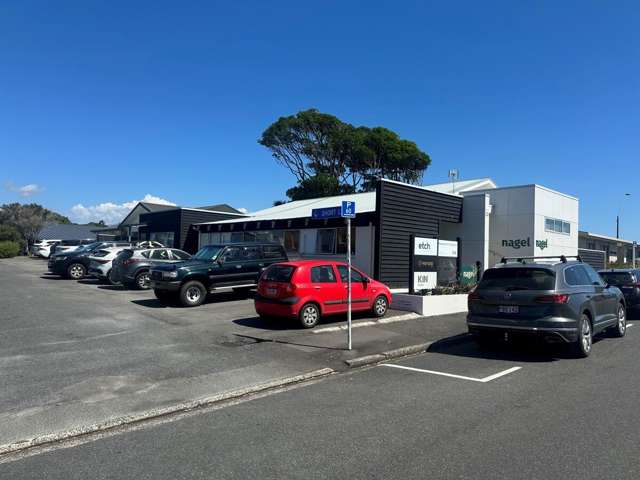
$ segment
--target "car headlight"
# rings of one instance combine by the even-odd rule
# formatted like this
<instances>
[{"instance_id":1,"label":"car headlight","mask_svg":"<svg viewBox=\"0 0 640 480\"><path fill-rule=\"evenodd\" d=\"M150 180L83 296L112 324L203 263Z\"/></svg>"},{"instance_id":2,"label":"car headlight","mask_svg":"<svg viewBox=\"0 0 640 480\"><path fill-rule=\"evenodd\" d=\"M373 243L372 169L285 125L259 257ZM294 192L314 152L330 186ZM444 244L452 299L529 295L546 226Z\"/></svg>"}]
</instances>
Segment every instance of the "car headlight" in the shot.
<instances>
[{"instance_id":1,"label":"car headlight","mask_svg":"<svg viewBox=\"0 0 640 480\"><path fill-rule=\"evenodd\" d=\"M168 272L163 272L163 278L175 279L178 275L178 272L176 271L166 271Z\"/></svg>"}]
</instances>

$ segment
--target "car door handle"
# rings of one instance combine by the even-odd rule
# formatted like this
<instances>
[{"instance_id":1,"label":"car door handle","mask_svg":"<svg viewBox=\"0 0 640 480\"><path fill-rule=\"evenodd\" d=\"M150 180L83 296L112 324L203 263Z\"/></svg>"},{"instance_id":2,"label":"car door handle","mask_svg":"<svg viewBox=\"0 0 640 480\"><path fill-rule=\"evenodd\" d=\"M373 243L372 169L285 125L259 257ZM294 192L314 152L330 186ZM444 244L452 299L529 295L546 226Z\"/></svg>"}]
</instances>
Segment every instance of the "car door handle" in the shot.
<instances>
[{"instance_id":1,"label":"car door handle","mask_svg":"<svg viewBox=\"0 0 640 480\"><path fill-rule=\"evenodd\" d=\"M314 286L315 291L316 290L320 290L322 288L319 286Z\"/></svg>"},{"instance_id":2,"label":"car door handle","mask_svg":"<svg viewBox=\"0 0 640 480\"><path fill-rule=\"evenodd\" d=\"M236 265L236 269L239 269L243 267L240 265Z\"/></svg>"},{"instance_id":3,"label":"car door handle","mask_svg":"<svg viewBox=\"0 0 640 480\"><path fill-rule=\"evenodd\" d=\"M257 264L260 266L258 267L264 267L264 264L262 263Z\"/></svg>"}]
</instances>

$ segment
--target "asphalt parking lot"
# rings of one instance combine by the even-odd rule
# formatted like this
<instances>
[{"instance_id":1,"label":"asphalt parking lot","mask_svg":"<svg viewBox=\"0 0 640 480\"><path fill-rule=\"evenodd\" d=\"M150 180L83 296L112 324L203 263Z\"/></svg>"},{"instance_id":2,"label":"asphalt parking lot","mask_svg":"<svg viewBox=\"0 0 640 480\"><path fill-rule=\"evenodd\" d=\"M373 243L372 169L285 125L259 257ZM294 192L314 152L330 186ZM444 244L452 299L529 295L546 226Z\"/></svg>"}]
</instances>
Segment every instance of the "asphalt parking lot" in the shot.
<instances>
[{"instance_id":1,"label":"asphalt parking lot","mask_svg":"<svg viewBox=\"0 0 640 480\"><path fill-rule=\"evenodd\" d=\"M98 437L0 462L0 471L12 478L82 479L87 478L121 479L136 478L172 479L179 478L310 478L497 479L636 479L640 474L640 461L636 451L640 438L640 418L636 414L640 383L636 354L640 341L640 325L632 325L623 340L599 336L588 359L573 359L560 347L517 342L497 345L490 349L479 348L473 341L437 342L426 353L384 363L227 406L192 413L178 419L144 425L103 437Z\"/></svg>"},{"instance_id":2,"label":"asphalt parking lot","mask_svg":"<svg viewBox=\"0 0 640 480\"><path fill-rule=\"evenodd\" d=\"M43 435L98 424L106 419L126 416L304 373L327 367L344 367L344 334L337 327L344 325L344 318L328 319L313 332L299 329L295 322L279 321L265 323L256 316L251 299L230 293L211 295L205 305L195 308L167 307L158 302L151 291L129 291L116 286L103 285L92 279L73 281L46 274L46 261L32 258L16 258L0 261L1 303L0 372L3 387L0 391L0 446L31 439ZM385 329L360 328L357 339L373 348L383 348L392 341L411 342L415 333L405 324L392 331L390 323ZM356 317L356 324L373 323L365 314ZM387 319L407 313L390 311Z\"/></svg>"}]
</instances>

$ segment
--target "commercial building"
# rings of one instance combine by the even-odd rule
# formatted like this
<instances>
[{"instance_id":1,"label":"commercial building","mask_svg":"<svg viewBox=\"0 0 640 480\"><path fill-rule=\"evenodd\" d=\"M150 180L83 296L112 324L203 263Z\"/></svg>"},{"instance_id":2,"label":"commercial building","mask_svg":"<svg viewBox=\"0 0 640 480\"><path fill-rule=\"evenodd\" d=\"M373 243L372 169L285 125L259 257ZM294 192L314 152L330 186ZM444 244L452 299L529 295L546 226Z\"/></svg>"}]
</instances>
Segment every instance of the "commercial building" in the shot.
<instances>
[{"instance_id":1,"label":"commercial building","mask_svg":"<svg viewBox=\"0 0 640 480\"><path fill-rule=\"evenodd\" d=\"M579 231L579 248L592 251L599 251L604 252L604 257L606 264L603 268L611 264L631 264L633 260L633 250L635 244L636 252L636 260L640 252L636 242L586 231Z\"/></svg>"},{"instance_id":2,"label":"commercial building","mask_svg":"<svg viewBox=\"0 0 640 480\"><path fill-rule=\"evenodd\" d=\"M139 240L155 240L166 246L185 250L190 253L195 253L198 248L198 233L190 228L195 223L247 218L245 214L226 204L220 204L199 208L173 207L159 211L140 214L137 229Z\"/></svg>"},{"instance_id":3,"label":"commercial building","mask_svg":"<svg viewBox=\"0 0 640 480\"><path fill-rule=\"evenodd\" d=\"M198 233L200 245L244 241L275 241L283 244L292 257L337 259L344 260L347 250L344 218L313 219L312 209L338 206L344 200L355 201L357 216L352 222L352 256L354 264L363 271L399 290L409 288L411 235L458 243L457 270L479 267L479 272L507 256L578 255L578 200L574 197L537 185L498 188L490 178L460 182L421 186L416 186L380 179L375 192L371 192L291 202L256 212L247 217L203 222L192 226Z\"/></svg>"},{"instance_id":4,"label":"commercial building","mask_svg":"<svg viewBox=\"0 0 640 480\"><path fill-rule=\"evenodd\" d=\"M465 209L474 211L473 218L470 214L469 222L465 221L455 234L465 239L474 255L478 257L482 247L483 265L494 265L504 257L519 257L577 255L578 245L578 237L579 203L577 198L536 184L497 188L463 193L465 200ZM484 206L484 224L478 226Z\"/></svg>"}]
</instances>

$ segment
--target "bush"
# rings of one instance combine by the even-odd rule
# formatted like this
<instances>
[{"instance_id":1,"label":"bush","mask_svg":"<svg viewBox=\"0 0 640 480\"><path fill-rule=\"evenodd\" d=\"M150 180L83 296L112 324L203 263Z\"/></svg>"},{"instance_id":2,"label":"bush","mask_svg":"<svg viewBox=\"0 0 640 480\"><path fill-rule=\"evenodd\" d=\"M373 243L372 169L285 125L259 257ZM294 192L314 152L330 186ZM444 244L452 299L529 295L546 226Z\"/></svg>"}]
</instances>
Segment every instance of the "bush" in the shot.
<instances>
[{"instance_id":1,"label":"bush","mask_svg":"<svg viewBox=\"0 0 640 480\"><path fill-rule=\"evenodd\" d=\"M20 243L13 241L0 241L0 258L9 258L14 257L18 255L20 251Z\"/></svg>"}]
</instances>

